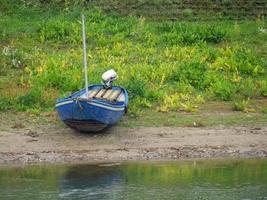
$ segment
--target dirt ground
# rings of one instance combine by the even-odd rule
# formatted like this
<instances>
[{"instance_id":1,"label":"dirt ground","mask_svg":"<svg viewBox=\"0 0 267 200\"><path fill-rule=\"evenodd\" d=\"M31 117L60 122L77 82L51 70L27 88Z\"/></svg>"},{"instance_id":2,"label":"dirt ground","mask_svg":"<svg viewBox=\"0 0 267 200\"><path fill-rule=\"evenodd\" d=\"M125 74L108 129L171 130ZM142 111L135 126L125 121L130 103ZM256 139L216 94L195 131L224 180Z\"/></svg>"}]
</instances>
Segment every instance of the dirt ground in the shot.
<instances>
[{"instance_id":1,"label":"dirt ground","mask_svg":"<svg viewBox=\"0 0 267 200\"><path fill-rule=\"evenodd\" d=\"M108 162L128 160L162 160L192 158L238 157L267 157L267 125L256 125L227 127L223 126L209 127L148 127L128 128L119 126L115 126L103 133L95 134L82 134L66 127L62 123L56 122L51 122L51 120L37 119L26 114L2 114L0 116L0 164L45 163L91 162Z\"/></svg>"}]
</instances>

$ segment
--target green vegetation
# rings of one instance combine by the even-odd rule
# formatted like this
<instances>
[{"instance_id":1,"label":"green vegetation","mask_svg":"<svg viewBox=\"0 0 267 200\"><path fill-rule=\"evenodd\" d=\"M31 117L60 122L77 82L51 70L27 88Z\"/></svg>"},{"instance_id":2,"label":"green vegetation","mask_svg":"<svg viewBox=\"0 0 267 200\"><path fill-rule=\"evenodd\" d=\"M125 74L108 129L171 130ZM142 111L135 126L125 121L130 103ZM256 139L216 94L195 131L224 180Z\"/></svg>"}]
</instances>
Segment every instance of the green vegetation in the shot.
<instances>
[{"instance_id":1,"label":"green vegetation","mask_svg":"<svg viewBox=\"0 0 267 200\"><path fill-rule=\"evenodd\" d=\"M172 112L164 113L148 110L142 114L142 117L127 116L123 118L119 125L125 127L178 127L210 127L222 125L227 127L232 126L236 126L253 125L257 126L266 125L267 115L266 104L264 108L262 105L262 109L258 109L258 113L254 108L250 107L244 108L238 110L233 105L233 109L241 112L232 112L226 107L221 108L214 111L208 110L203 110L196 112L191 113L179 112Z\"/></svg>"},{"instance_id":2,"label":"green vegetation","mask_svg":"<svg viewBox=\"0 0 267 200\"><path fill-rule=\"evenodd\" d=\"M67 1L43 1L44 3L38 3L1 0L0 15L0 37L1 43L0 66L0 110L14 109L23 111L28 110L36 112L53 109L55 99L66 95L83 87L83 69L82 58L80 13L84 13L86 17L89 69L89 83L99 83L101 74L107 69L112 68L118 72L119 76L117 84L125 86L129 90L130 100L130 114L140 114L148 109L160 112L179 111L193 112L206 102L217 100L233 102L235 110L249 111L246 101L248 99L263 98L267 97L267 48L266 44L267 36L267 22L260 18L253 20L245 20L237 22L225 20L201 21L178 21L148 20L144 17L122 16L112 12L106 13L100 7L73 5ZM65 2L63 6L60 2Z\"/></svg>"}]
</instances>

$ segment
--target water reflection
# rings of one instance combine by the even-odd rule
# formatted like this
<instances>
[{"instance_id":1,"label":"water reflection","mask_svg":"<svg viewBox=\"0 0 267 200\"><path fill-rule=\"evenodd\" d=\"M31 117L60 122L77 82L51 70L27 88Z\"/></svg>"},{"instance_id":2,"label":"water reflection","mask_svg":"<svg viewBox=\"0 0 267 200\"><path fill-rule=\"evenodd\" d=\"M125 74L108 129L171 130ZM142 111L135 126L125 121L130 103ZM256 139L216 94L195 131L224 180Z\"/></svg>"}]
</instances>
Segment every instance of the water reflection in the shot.
<instances>
[{"instance_id":1,"label":"water reflection","mask_svg":"<svg viewBox=\"0 0 267 200\"><path fill-rule=\"evenodd\" d=\"M191 199L249 199L267 199L267 160L245 160L233 161L219 160L177 162L163 162L127 163L116 166L85 165L63 166L30 166L22 168L17 167L7 168L4 167L0 168L0 199Z\"/></svg>"},{"instance_id":2,"label":"water reflection","mask_svg":"<svg viewBox=\"0 0 267 200\"><path fill-rule=\"evenodd\" d=\"M63 199L116 199L114 194L121 192L120 188L122 188L123 184L122 185L123 175L121 172L120 168L114 167L106 167L87 165L80 165L76 166L70 167L68 171L65 175L60 178L60 188L61 192L59 196Z\"/></svg>"}]
</instances>

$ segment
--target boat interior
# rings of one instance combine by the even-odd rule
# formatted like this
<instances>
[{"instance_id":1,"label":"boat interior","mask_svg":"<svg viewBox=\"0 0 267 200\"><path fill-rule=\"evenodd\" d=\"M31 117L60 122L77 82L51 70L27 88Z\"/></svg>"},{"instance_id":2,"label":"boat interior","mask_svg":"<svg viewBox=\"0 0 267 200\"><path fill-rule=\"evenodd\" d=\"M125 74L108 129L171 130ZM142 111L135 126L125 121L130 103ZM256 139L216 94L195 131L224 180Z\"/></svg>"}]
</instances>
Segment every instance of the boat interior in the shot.
<instances>
[{"instance_id":1,"label":"boat interior","mask_svg":"<svg viewBox=\"0 0 267 200\"><path fill-rule=\"evenodd\" d=\"M95 88L97 89L89 90L88 97L88 99L99 99L106 100L114 102L124 102L125 100L125 96L122 90L115 89L109 88Z\"/></svg>"}]
</instances>

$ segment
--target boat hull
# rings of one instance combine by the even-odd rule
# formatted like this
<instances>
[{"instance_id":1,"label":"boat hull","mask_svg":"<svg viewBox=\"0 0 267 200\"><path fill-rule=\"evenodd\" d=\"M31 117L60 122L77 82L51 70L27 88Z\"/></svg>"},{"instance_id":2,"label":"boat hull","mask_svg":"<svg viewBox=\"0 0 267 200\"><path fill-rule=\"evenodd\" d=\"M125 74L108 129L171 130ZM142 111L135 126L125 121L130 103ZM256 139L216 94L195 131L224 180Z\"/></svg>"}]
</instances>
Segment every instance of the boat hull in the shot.
<instances>
[{"instance_id":1,"label":"boat hull","mask_svg":"<svg viewBox=\"0 0 267 200\"><path fill-rule=\"evenodd\" d=\"M71 128L75 129L81 132L98 132L103 130L108 127L110 127L106 124L100 123L96 121L84 120L72 120L68 119L63 121L65 124Z\"/></svg>"},{"instance_id":2,"label":"boat hull","mask_svg":"<svg viewBox=\"0 0 267 200\"><path fill-rule=\"evenodd\" d=\"M123 102L112 102L103 100L95 99L89 99L79 98L86 92L83 90L75 93L66 98L58 100L56 106L60 118L66 125L79 131L86 132L93 132L100 131L118 122L122 117L126 111L128 101L128 97L127 93L125 89L117 86L117 89L121 89L124 94L126 98ZM95 85L93 86L89 86L89 90L98 87L104 87L101 85Z\"/></svg>"}]
</instances>

